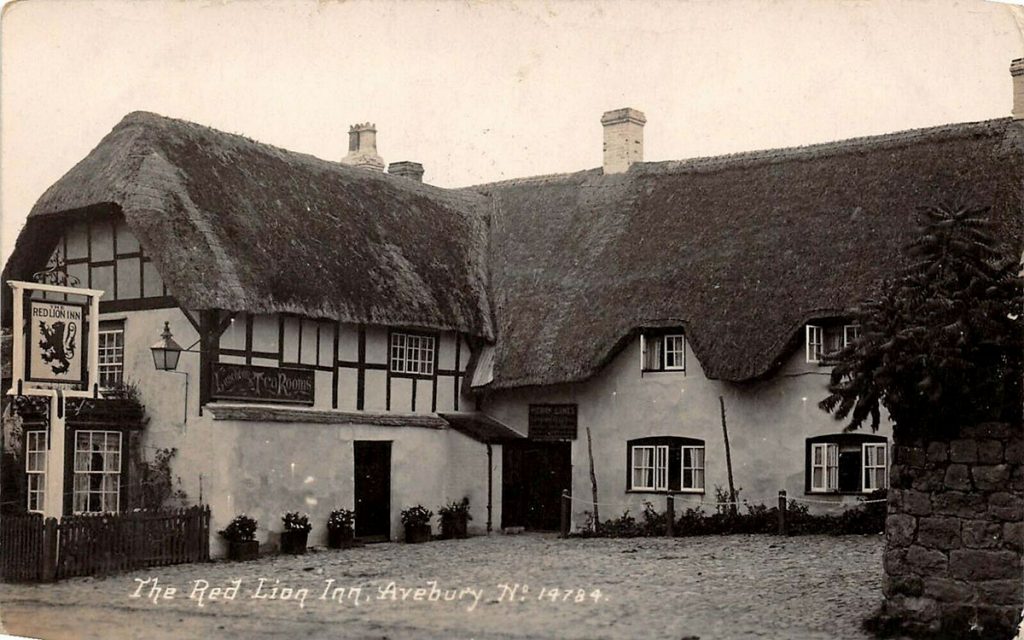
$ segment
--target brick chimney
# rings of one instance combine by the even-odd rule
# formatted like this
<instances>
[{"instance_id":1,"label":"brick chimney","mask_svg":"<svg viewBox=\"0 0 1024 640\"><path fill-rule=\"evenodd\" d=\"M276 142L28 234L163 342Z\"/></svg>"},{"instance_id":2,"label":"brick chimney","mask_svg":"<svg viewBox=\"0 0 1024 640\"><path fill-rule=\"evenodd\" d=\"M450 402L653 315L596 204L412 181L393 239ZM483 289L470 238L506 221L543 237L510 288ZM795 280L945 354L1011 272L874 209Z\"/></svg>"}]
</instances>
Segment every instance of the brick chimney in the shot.
<instances>
[{"instance_id":1,"label":"brick chimney","mask_svg":"<svg viewBox=\"0 0 1024 640\"><path fill-rule=\"evenodd\" d=\"M1013 59L1010 66L1010 70L1013 81L1013 104L1012 117L1019 120L1024 118L1024 58Z\"/></svg>"},{"instance_id":2,"label":"brick chimney","mask_svg":"<svg viewBox=\"0 0 1024 640\"><path fill-rule=\"evenodd\" d=\"M368 123L351 125L349 132L349 152L340 162L344 164L384 172L384 160L378 155L376 147L376 129L374 124Z\"/></svg>"},{"instance_id":3,"label":"brick chimney","mask_svg":"<svg viewBox=\"0 0 1024 640\"><path fill-rule=\"evenodd\" d=\"M421 183L424 172L422 164L410 161L391 162L388 166L388 173L394 175L410 179Z\"/></svg>"},{"instance_id":4,"label":"brick chimney","mask_svg":"<svg viewBox=\"0 0 1024 640\"><path fill-rule=\"evenodd\" d=\"M603 113L601 120L604 131L603 156L603 170L605 174L611 174L625 172L634 162L643 162L643 129L646 119L643 113L631 108L623 108Z\"/></svg>"}]
</instances>

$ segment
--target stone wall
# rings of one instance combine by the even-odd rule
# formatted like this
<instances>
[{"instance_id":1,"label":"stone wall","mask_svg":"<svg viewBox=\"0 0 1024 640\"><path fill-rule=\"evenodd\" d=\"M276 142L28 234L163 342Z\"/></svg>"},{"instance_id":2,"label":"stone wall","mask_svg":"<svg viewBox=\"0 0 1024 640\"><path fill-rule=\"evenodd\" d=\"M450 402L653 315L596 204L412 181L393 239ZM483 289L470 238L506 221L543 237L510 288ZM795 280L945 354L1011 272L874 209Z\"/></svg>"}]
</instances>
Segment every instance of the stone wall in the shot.
<instances>
[{"instance_id":1,"label":"stone wall","mask_svg":"<svg viewBox=\"0 0 1024 640\"><path fill-rule=\"evenodd\" d=\"M956 438L896 443L891 471L886 536L883 625L910 633L972 637L1012 637L1024 605L1024 569L1021 564L1024 529L1024 428L993 423L963 427Z\"/></svg>"}]
</instances>

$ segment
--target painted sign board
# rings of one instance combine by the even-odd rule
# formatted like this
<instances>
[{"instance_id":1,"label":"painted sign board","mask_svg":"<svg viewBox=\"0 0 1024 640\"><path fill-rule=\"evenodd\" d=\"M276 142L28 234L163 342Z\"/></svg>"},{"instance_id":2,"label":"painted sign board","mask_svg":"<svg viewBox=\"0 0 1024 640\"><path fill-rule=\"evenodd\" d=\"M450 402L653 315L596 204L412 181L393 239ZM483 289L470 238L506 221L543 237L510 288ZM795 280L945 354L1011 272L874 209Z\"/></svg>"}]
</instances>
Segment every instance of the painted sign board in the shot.
<instances>
[{"instance_id":1,"label":"painted sign board","mask_svg":"<svg viewBox=\"0 0 1024 640\"><path fill-rule=\"evenodd\" d=\"M264 367L223 363L213 363L212 368L212 379L211 398L218 400L235 400L301 404L310 405L314 404L314 371L309 369L299 369Z\"/></svg>"},{"instance_id":2,"label":"painted sign board","mask_svg":"<svg viewBox=\"0 0 1024 640\"><path fill-rule=\"evenodd\" d=\"M576 440L577 436L577 404L530 404L529 408L528 425L528 437L533 440L546 441Z\"/></svg>"},{"instance_id":3,"label":"painted sign board","mask_svg":"<svg viewBox=\"0 0 1024 640\"><path fill-rule=\"evenodd\" d=\"M26 379L32 382L63 383L82 385L85 381L85 350L83 346L85 333L86 305L77 303L35 300L29 300L28 307L29 336L26 362L27 372Z\"/></svg>"}]
</instances>

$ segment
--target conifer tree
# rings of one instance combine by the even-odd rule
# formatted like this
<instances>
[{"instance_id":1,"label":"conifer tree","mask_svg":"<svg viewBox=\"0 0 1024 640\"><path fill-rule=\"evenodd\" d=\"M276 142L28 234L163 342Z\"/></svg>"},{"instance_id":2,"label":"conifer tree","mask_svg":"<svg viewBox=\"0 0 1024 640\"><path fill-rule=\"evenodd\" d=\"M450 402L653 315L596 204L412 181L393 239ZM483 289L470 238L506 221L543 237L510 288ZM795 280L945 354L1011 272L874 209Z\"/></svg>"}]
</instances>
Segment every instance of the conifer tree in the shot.
<instances>
[{"instance_id":1,"label":"conifer tree","mask_svg":"<svg viewBox=\"0 0 1024 640\"><path fill-rule=\"evenodd\" d=\"M858 430L869 419L872 430L878 429L882 406L888 411L899 437L927 433L949 433L965 421L1020 420L1022 396L1022 281L1019 249L997 241L987 208L942 205L922 209L917 238L905 249L911 261L899 275L882 283L876 296L856 309L854 315L861 328L859 337L834 356L828 396L818 404L838 420L849 420L846 431Z\"/></svg>"}]
</instances>

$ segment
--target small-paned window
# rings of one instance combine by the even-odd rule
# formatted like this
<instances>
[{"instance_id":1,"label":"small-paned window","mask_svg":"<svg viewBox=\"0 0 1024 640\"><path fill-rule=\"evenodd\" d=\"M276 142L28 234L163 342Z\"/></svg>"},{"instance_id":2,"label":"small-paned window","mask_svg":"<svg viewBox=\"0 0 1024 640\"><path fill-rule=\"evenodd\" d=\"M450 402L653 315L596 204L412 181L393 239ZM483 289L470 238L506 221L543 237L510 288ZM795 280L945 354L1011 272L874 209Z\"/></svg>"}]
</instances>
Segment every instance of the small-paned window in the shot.
<instances>
[{"instance_id":1,"label":"small-paned window","mask_svg":"<svg viewBox=\"0 0 1024 640\"><path fill-rule=\"evenodd\" d=\"M95 512L117 512L119 508L121 461L121 433L116 431L77 431L75 435L73 499L74 513Z\"/></svg>"},{"instance_id":2,"label":"small-paned window","mask_svg":"<svg viewBox=\"0 0 1024 640\"><path fill-rule=\"evenodd\" d=\"M47 432L42 430L36 431L29 431L25 433L26 455L27 492L27 510L31 512L44 512L46 473L47 443Z\"/></svg>"},{"instance_id":3,"label":"small-paned window","mask_svg":"<svg viewBox=\"0 0 1024 640\"><path fill-rule=\"evenodd\" d=\"M641 369L646 372L661 371L685 371L686 361L686 343L684 334L677 330L671 333L659 332L647 332L641 334Z\"/></svg>"},{"instance_id":4,"label":"small-paned window","mask_svg":"<svg viewBox=\"0 0 1024 640\"><path fill-rule=\"evenodd\" d=\"M424 335L397 332L391 334L390 347L390 369L392 373L397 373L423 375L432 375L434 371L435 343L435 337Z\"/></svg>"},{"instance_id":5,"label":"small-paned window","mask_svg":"<svg viewBox=\"0 0 1024 640\"><path fill-rule=\"evenodd\" d=\"M99 387L106 389L117 388L124 382L124 322L102 322L98 334L98 348L99 364L98 369Z\"/></svg>"}]
</instances>

